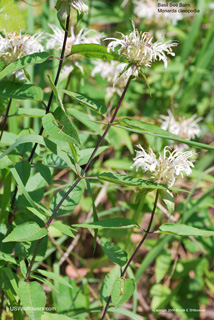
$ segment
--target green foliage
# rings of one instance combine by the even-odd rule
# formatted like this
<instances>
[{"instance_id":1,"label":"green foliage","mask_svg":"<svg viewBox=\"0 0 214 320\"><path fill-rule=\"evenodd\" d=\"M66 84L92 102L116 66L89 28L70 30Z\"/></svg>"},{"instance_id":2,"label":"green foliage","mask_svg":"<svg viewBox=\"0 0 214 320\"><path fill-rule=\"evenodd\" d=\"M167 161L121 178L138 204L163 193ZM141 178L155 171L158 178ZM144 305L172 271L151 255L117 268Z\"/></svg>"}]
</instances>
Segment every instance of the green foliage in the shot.
<instances>
[{"instance_id":1,"label":"green foliage","mask_svg":"<svg viewBox=\"0 0 214 320\"><path fill-rule=\"evenodd\" d=\"M161 226L160 225L158 232L163 233L176 235L189 236L204 236L204 237L208 236L212 236L214 235L214 231L204 230L199 229L194 227L182 224L175 224L177 225L171 224L165 224Z\"/></svg>"},{"instance_id":2,"label":"green foliage","mask_svg":"<svg viewBox=\"0 0 214 320\"><path fill-rule=\"evenodd\" d=\"M48 233L46 229L40 227L37 223L33 222L26 222L26 223L16 226L12 232L2 241L5 242L17 242L34 241L43 237Z\"/></svg>"},{"instance_id":3,"label":"green foliage","mask_svg":"<svg viewBox=\"0 0 214 320\"><path fill-rule=\"evenodd\" d=\"M79 54L85 57L86 58L94 58L101 59L105 61L115 60L116 61L126 62L127 61L117 54L113 52L110 53L108 52L106 47L96 44L80 44L72 46L71 55L75 54Z\"/></svg>"},{"instance_id":4,"label":"green foliage","mask_svg":"<svg viewBox=\"0 0 214 320\"><path fill-rule=\"evenodd\" d=\"M77 144L78 145L80 145L78 134L76 130L64 112L59 106L54 112L53 114L50 113L44 116L42 120L45 131L54 139Z\"/></svg>"},{"instance_id":5,"label":"green foliage","mask_svg":"<svg viewBox=\"0 0 214 320\"><path fill-rule=\"evenodd\" d=\"M126 264L128 259L127 258L127 253L122 250L116 245L113 243L109 241L105 238L102 238L101 241L101 246L104 252L108 257L111 261L121 266L121 267L125 265Z\"/></svg>"},{"instance_id":6,"label":"green foliage","mask_svg":"<svg viewBox=\"0 0 214 320\"><path fill-rule=\"evenodd\" d=\"M203 308L209 311L212 307L212 296L214 292L213 251L213 190L213 128L214 107L213 90L213 45L214 12L211 1L198 0L191 3L191 9L199 9L198 13L184 15L182 19L173 23L170 16L166 19L160 12L152 17L138 17L137 4L132 1L85 1L89 6L89 13L84 15L73 8L70 1L55 1L55 10L50 1L43 1L39 4L24 1L0 0L0 24L2 32L0 54L4 53L7 40L7 32L16 32L18 37L43 31L40 41L46 51L27 55L7 65L0 60L0 286L0 318L20 320L29 319L54 320L81 319L105 319L101 315L106 307L109 319L125 319L164 318L163 309L170 310L170 318L193 319L209 318L207 311L197 311ZM154 41L161 41L159 34L165 34L165 43L171 39L179 41L179 46L172 48L176 56L170 56L166 53L168 66L164 71L162 61L154 61L150 68L143 68L143 75L130 78L131 82L126 86L130 73L136 71L136 65L120 65L127 62L120 55L120 44L126 47L133 59L143 54L131 46L131 37L137 38L137 31L130 35L131 25L130 19L135 22L136 30L153 34L153 40L148 44L144 38L140 48L152 55ZM163 170L162 175L174 181L174 186L163 185L156 182L154 177L157 169ZM10 42L11 50L18 52L26 44L23 40L20 45ZM159 153L163 154L165 150L171 150L171 157L158 162ZM108 50L107 45L114 37L118 39L113 50ZM146 152L139 156L135 147L140 144ZM51 37L47 34L49 24L53 25L54 30ZM32 41L26 52L37 47ZM138 157L139 171L132 164ZM194 160L188 157L190 151L194 153ZM150 146L156 156L147 152ZM18 77L25 72L25 81ZM121 33L127 37L121 43ZM66 23L70 17L68 31ZM179 150L175 157L174 148Z\"/></svg>"},{"instance_id":7,"label":"green foliage","mask_svg":"<svg viewBox=\"0 0 214 320\"><path fill-rule=\"evenodd\" d=\"M114 284L111 296L112 297L112 301L115 306L117 306L124 303L125 302L131 297L135 289L135 284L133 279L124 279L120 278L122 279L117 279Z\"/></svg>"},{"instance_id":8,"label":"green foliage","mask_svg":"<svg viewBox=\"0 0 214 320\"><path fill-rule=\"evenodd\" d=\"M69 96L71 97L82 105L91 109L102 115L105 114L107 110L105 106L100 103L100 102L93 99L80 93L68 91L69 90L60 90Z\"/></svg>"},{"instance_id":9,"label":"green foliage","mask_svg":"<svg viewBox=\"0 0 214 320\"><path fill-rule=\"evenodd\" d=\"M19 293L20 299L24 308L26 309L26 313L27 313L30 319L34 319L37 320L41 319L41 315L43 314L43 309L41 309L45 307L46 300L45 293L39 283L34 281L29 283L27 282L21 281L19 287ZM26 294L26 292L28 293L30 294Z\"/></svg>"},{"instance_id":10,"label":"green foliage","mask_svg":"<svg viewBox=\"0 0 214 320\"><path fill-rule=\"evenodd\" d=\"M127 175L118 174L108 173L102 173L99 175L99 179L102 180L107 181L125 186L138 187L142 189L148 189L152 191L152 190L157 189L167 189L167 187L163 185L155 183L150 182L150 181L132 177Z\"/></svg>"},{"instance_id":11,"label":"green foliage","mask_svg":"<svg viewBox=\"0 0 214 320\"><path fill-rule=\"evenodd\" d=\"M27 56L21 57L23 58L18 59L4 68L0 73L0 79L2 79L10 74L14 73L14 72L27 67L27 66L37 64L43 63L45 61L49 58L49 54L45 52L40 52L42 53L34 53Z\"/></svg>"},{"instance_id":12,"label":"green foliage","mask_svg":"<svg viewBox=\"0 0 214 320\"><path fill-rule=\"evenodd\" d=\"M91 223L85 224L87 223L79 224L75 224L72 226L77 227L87 228L98 229L106 229L104 228L117 229L139 227L135 222L128 219L122 218L113 218L111 219L107 219L99 221L93 222L95 223Z\"/></svg>"},{"instance_id":13,"label":"green foliage","mask_svg":"<svg viewBox=\"0 0 214 320\"><path fill-rule=\"evenodd\" d=\"M41 88L28 84L21 84L10 82L8 82L4 81L0 83L0 96L4 98L11 98L15 99L32 100L42 101L43 97L43 92Z\"/></svg>"}]
</instances>

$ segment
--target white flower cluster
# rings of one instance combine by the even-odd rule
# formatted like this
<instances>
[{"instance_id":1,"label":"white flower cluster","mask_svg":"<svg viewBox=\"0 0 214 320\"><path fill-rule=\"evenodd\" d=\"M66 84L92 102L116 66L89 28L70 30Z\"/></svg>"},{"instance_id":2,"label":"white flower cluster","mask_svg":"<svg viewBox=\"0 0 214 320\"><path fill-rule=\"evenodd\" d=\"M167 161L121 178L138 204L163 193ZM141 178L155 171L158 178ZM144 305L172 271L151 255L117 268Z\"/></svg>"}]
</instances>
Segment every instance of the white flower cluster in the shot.
<instances>
[{"instance_id":1,"label":"white flower cluster","mask_svg":"<svg viewBox=\"0 0 214 320\"><path fill-rule=\"evenodd\" d=\"M195 152L192 151L180 152L177 149L171 152L169 147L164 147L164 158L160 155L158 159L157 159L155 154L150 146L147 154L141 145L136 145L140 150L136 150L136 157L133 159L134 163L130 168L136 167L136 172L140 168L149 174L150 178L157 183L163 184L169 186L167 187L172 187L174 184L176 179L179 175L183 176L183 171L188 175L192 173L191 167L194 167L193 162L189 158L195 155Z\"/></svg>"},{"instance_id":2,"label":"white flower cluster","mask_svg":"<svg viewBox=\"0 0 214 320\"><path fill-rule=\"evenodd\" d=\"M166 12L158 12L158 1L154 0L133 0L134 5L135 3L134 13L137 17L142 18L140 19L145 18L150 21L154 22L156 24L164 25L169 24L170 20L174 26L175 24L176 26L177 21L184 19L182 14L178 12L174 13ZM162 0L161 4L165 3Z\"/></svg>"},{"instance_id":3,"label":"white flower cluster","mask_svg":"<svg viewBox=\"0 0 214 320\"><path fill-rule=\"evenodd\" d=\"M169 54L175 57L175 53L172 51L172 47L178 46L178 42L168 41L164 43L159 40L152 44L153 37L146 33L142 33L135 29L134 21L132 22L133 30L128 36L121 33L122 37L121 40L114 38L108 38L105 40L114 40L109 43L108 47L108 51L114 51L116 47L120 46L118 53L120 55L124 58L137 69L141 69L143 67L151 67L152 63L158 59L163 61L165 69L167 66L167 58L166 54ZM135 75L139 74L136 71Z\"/></svg>"},{"instance_id":4,"label":"white flower cluster","mask_svg":"<svg viewBox=\"0 0 214 320\"><path fill-rule=\"evenodd\" d=\"M167 130L172 133L178 136L179 138L189 140L194 139L195 137L200 135L200 128L197 123L203 119L201 117L197 119L196 120L196 115L191 116L193 117L188 118L184 118L184 117L177 120L175 120L174 116L170 110L168 110L168 116L162 115L160 115L161 127L162 129Z\"/></svg>"},{"instance_id":5,"label":"white flower cluster","mask_svg":"<svg viewBox=\"0 0 214 320\"><path fill-rule=\"evenodd\" d=\"M33 53L40 52L44 51L44 49L40 42L42 38L42 34L40 33L31 36L27 34L21 35L21 31L19 35L18 34L14 32L10 33L6 33L4 30L4 38L1 34L0 37L0 56L3 61L7 64L9 64L18 59Z\"/></svg>"}]
</instances>

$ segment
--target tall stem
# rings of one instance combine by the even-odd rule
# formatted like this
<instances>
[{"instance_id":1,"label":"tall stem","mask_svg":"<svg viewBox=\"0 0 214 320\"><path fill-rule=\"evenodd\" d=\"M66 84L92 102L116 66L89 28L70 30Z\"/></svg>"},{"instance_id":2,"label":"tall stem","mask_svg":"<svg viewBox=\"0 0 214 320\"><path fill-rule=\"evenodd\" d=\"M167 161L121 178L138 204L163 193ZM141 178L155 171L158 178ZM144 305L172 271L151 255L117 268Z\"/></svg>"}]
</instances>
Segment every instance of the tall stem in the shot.
<instances>
[{"instance_id":1,"label":"tall stem","mask_svg":"<svg viewBox=\"0 0 214 320\"><path fill-rule=\"evenodd\" d=\"M64 55L65 55L66 46L68 35L69 28L70 14L69 14L66 21L66 26L63 43L60 59L60 60L56 77L54 83L55 86L57 86L57 85L62 67ZM49 98L48 104L46 110L46 114L49 113L52 101L54 95L53 90L52 91ZM29 163L33 158L34 154L38 144L36 143L34 146L28 159ZM44 129L43 126L42 126L40 130L39 135L42 135Z\"/></svg>"},{"instance_id":2,"label":"tall stem","mask_svg":"<svg viewBox=\"0 0 214 320\"><path fill-rule=\"evenodd\" d=\"M128 261L124 269L121 273L121 276L122 278L125 274L130 264L147 237L150 231L154 216L157 205L158 197L158 190L157 190L153 209L149 223L149 224L141 241ZM100 320L102 320L104 319L108 309L109 305L111 301L111 296L109 296L106 306L103 308Z\"/></svg>"},{"instance_id":3,"label":"tall stem","mask_svg":"<svg viewBox=\"0 0 214 320\"><path fill-rule=\"evenodd\" d=\"M66 21L66 28L64 36L63 44L61 53L60 60L56 77L54 83L55 86L58 86L57 85L62 67L63 61L64 55L65 57L65 52L68 35L69 28L70 14L69 14ZM48 104L46 108L46 114L49 113L53 97L54 94L53 91L52 91L49 98ZM18 188L16 185L14 192L11 204L11 209L13 210L16 197L18 189ZM35 144L28 159L29 162L33 159L38 143L35 143ZM40 130L39 135L42 135L44 129L43 126L42 126Z\"/></svg>"},{"instance_id":4,"label":"tall stem","mask_svg":"<svg viewBox=\"0 0 214 320\"><path fill-rule=\"evenodd\" d=\"M7 108L4 120L3 121L1 128L0 139L1 140L4 130L4 129L6 125L7 120L11 105L12 101L12 98L10 98Z\"/></svg>"},{"instance_id":5,"label":"tall stem","mask_svg":"<svg viewBox=\"0 0 214 320\"><path fill-rule=\"evenodd\" d=\"M109 123L107 127L102 136L98 142L87 163L82 173L82 177L85 174L89 167L91 162L93 159L99 147L103 141L109 130L115 119L120 107L128 88L132 78L132 76L130 76L125 87L123 92L120 98L117 106ZM81 180L81 178L78 178L66 193L60 201L57 206L48 220L46 224L46 228L50 225L54 218L57 212L64 201L70 193L78 184ZM34 256L33 257L29 265L27 275L27 279L29 279L30 273L35 259L41 243L41 241L39 241L35 250Z\"/></svg>"},{"instance_id":6,"label":"tall stem","mask_svg":"<svg viewBox=\"0 0 214 320\"><path fill-rule=\"evenodd\" d=\"M123 92L121 96L117 106L109 123L106 129L98 142L89 159L82 173L82 176L84 176L90 165L90 164L94 157L99 147L102 143L109 130L115 119L117 114L125 95L130 83L132 76L130 76L125 87ZM53 212L46 225L49 226L54 218L55 216L55 215L64 201L70 193L76 186L79 182L80 182L81 178L78 178L75 182L63 197Z\"/></svg>"}]
</instances>

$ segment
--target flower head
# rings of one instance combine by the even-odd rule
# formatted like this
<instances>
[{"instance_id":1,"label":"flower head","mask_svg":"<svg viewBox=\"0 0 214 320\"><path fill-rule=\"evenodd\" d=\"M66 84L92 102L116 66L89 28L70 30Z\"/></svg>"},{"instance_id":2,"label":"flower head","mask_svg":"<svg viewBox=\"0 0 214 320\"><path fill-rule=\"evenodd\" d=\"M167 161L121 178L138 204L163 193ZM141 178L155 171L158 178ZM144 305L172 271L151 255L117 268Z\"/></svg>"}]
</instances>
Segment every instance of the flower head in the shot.
<instances>
[{"instance_id":1,"label":"flower head","mask_svg":"<svg viewBox=\"0 0 214 320\"><path fill-rule=\"evenodd\" d=\"M196 138L195 137L200 135L200 129L197 123L203 119L201 117L197 119L196 120L196 115L191 116L193 117L187 118L178 118L178 120L175 120L174 116L170 110L168 110L168 116L162 115L160 115L161 127L162 129L167 130L172 133L176 135L180 138L182 139L189 140Z\"/></svg>"},{"instance_id":2,"label":"flower head","mask_svg":"<svg viewBox=\"0 0 214 320\"><path fill-rule=\"evenodd\" d=\"M166 54L169 54L175 57L175 53L171 49L179 44L177 42L169 41L163 43L159 40L153 43L152 44L153 37L146 33L142 33L135 29L134 21L132 22L133 30L128 36L121 33L122 37L121 40L114 38L108 38L105 40L114 40L109 43L108 47L108 51L114 51L116 47L120 46L118 53L120 55L127 60L130 64L134 65L137 69L141 69L143 67L151 67L152 63L153 62L158 59L163 61L166 69L167 65L167 58Z\"/></svg>"},{"instance_id":3,"label":"flower head","mask_svg":"<svg viewBox=\"0 0 214 320\"><path fill-rule=\"evenodd\" d=\"M5 38L1 34L0 37L0 56L3 61L7 64L9 64L16 60L25 56L31 54L44 51L44 47L39 42L41 38L42 33L31 36L27 34L21 35L21 31L19 35L18 36L16 32L7 33L4 31Z\"/></svg>"},{"instance_id":4,"label":"flower head","mask_svg":"<svg viewBox=\"0 0 214 320\"><path fill-rule=\"evenodd\" d=\"M195 152L192 151L180 152L177 149L171 152L169 147L164 147L164 157L160 156L157 158L150 146L147 154L140 144L136 146L141 150L136 150L136 157L133 159L134 163L130 168L136 167L137 172L140 166L144 172L149 173L149 176L154 182L163 184L169 186L167 187L171 187L175 184L176 176L183 175L183 171L188 175L192 173L191 167L194 167L193 162L189 158L195 155Z\"/></svg>"}]
</instances>

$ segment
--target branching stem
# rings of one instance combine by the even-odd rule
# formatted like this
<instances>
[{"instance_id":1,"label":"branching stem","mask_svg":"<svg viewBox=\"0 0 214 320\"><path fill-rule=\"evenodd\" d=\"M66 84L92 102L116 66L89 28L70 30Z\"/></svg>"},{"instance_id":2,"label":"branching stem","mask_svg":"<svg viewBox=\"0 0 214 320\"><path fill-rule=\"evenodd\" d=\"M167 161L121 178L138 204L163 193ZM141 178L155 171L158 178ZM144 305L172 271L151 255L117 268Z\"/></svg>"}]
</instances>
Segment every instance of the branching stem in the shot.
<instances>
[{"instance_id":1,"label":"branching stem","mask_svg":"<svg viewBox=\"0 0 214 320\"><path fill-rule=\"evenodd\" d=\"M115 119L120 107L126 93L131 81L132 77L133 76L130 76L119 100L118 104L108 125L102 136L98 142L89 159L81 175L81 178L79 177L65 194L60 201L54 210L51 216L48 220L46 224L46 228L48 228L55 217L56 214L64 201L82 179L82 178L88 169L90 165L90 164L94 157L99 147L102 143L110 128ZM27 277L25 278L29 279L30 273L35 259L38 251L41 244L41 241L39 241L36 248L34 255L30 263L28 268Z\"/></svg>"}]
</instances>

